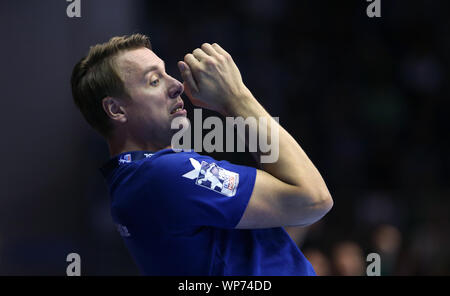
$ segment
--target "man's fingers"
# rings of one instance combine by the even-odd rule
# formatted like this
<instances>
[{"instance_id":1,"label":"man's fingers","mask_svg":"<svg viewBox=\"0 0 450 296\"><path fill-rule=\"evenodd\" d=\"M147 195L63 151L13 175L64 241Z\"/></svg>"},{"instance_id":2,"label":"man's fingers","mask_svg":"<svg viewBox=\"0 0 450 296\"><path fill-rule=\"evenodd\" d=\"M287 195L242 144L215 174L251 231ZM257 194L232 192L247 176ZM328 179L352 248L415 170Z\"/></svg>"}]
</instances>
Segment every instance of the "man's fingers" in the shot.
<instances>
[{"instance_id":1,"label":"man's fingers","mask_svg":"<svg viewBox=\"0 0 450 296\"><path fill-rule=\"evenodd\" d=\"M201 61L205 61L203 60L207 59L211 57L201 49L198 48L194 50L192 54L193 54L196 59L201 62Z\"/></svg>"},{"instance_id":2,"label":"man's fingers","mask_svg":"<svg viewBox=\"0 0 450 296\"><path fill-rule=\"evenodd\" d=\"M189 90L187 90L187 94L197 93L199 90L197 84L188 64L182 61L179 61L178 64L179 69L182 77L186 85L188 86Z\"/></svg>"},{"instance_id":3,"label":"man's fingers","mask_svg":"<svg viewBox=\"0 0 450 296\"><path fill-rule=\"evenodd\" d=\"M221 55L228 58L229 57L230 57L232 56L221 47L220 46L219 44L215 43L213 45L212 43L212 48L214 48L214 50L215 50Z\"/></svg>"},{"instance_id":4,"label":"man's fingers","mask_svg":"<svg viewBox=\"0 0 450 296\"><path fill-rule=\"evenodd\" d=\"M185 64L186 64L192 69L196 69L200 67L200 63L199 60L196 59L192 53L190 53L185 55L184 60Z\"/></svg>"},{"instance_id":5,"label":"man's fingers","mask_svg":"<svg viewBox=\"0 0 450 296\"><path fill-rule=\"evenodd\" d=\"M190 54L186 54L184 58L184 64L189 72L188 72L193 78L196 83L198 80L198 76L197 78L198 72L201 68L201 63L196 59L192 53L188 53ZM180 72L183 72L181 68L180 67Z\"/></svg>"},{"instance_id":6,"label":"man's fingers","mask_svg":"<svg viewBox=\"0 0 450 296\"><path fill-rule=\"evenodd\" d=\"M211 44L207 43L204 43L201 45L201 49L207 54L214 57L218 57L220 54L213 48Z\"/></svg>"}]
</instances>

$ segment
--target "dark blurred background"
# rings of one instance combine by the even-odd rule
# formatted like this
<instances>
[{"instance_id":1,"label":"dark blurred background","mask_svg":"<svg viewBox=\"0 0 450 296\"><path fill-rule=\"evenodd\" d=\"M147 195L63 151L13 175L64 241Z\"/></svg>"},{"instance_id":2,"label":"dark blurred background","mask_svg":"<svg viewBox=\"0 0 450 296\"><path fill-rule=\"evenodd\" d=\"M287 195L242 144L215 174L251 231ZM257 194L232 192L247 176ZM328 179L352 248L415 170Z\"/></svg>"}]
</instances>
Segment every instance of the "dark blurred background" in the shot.
<instances>
[{"instance_id":1,"label":"dark blurred background","mask_svg":"<svg viewBox=\"0 0 450 296\"><path fill-rule=\"evenodd\" d=\"M247 86L273 116L279 116L280 122L299 142L323 175L335 201L334 208L323 220L306 229L292 228L287 229L320 275L363 275L366 271L366 255L375 252L380 254L382 275L450 275L449 211L450 207L449 173L450 167L448 70L450 61L449 1L381 1L381 18L370 18L366 15L367 1L304 1L272 0L184 1L171 0L159 1L81 0L81 18L69 18L65 10L70 3L63 0L31 1L1 1L0 7L1 103L2 165L0 207L0 275L66 275L66 255L75 252L81 255L82 275L135 275L139 273L112 222L106 185L98 169L109 157L106 143L87 124L72 102L69 81L73 66L93 44L106 41L113 36L140 32L150 36L154 50L166 63L168 73L181 80L175 63L204 42L218 42L232 55L241 72ZM216 157L254 166L249 154L215 153Z\"/></svg>"}]
</instances>

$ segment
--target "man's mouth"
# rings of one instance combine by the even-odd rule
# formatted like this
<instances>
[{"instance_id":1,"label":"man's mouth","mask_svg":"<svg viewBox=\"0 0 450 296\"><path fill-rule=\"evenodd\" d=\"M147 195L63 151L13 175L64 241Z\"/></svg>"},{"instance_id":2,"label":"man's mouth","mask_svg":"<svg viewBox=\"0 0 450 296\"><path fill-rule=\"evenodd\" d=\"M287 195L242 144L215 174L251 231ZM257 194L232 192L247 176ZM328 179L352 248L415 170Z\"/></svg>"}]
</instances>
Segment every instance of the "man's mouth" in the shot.
<instances>
[{"instance_id":1,"label":"man's mouth","mask_svg":"<svg viewBox=\"0 0 450 296\"><path fill-rule=\"evenodd\" d=\"M183 102L179 102L181 103L177 103L171 111L170 114L172 115L186 110L183 109L184 105Z\"/></svg>"}]
</instances>

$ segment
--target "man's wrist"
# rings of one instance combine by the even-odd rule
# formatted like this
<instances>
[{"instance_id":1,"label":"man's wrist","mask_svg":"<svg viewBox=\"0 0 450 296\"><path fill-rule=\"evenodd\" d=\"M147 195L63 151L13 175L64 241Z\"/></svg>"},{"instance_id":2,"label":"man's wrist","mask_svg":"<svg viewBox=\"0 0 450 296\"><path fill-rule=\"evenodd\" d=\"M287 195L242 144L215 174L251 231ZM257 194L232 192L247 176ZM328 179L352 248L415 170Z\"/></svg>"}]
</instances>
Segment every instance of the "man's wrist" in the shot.
<instances>
[{"instance_id":1,"label":"man's wrist","mask_svg":"<svg viewBox=\"0 0 450 296\"><path fill-rule=\"evenodd\" d=\"M250 91L246 87L238 94L232 99L230 99L220 112L223 116L228 117L232 117L245 116L251 107L251 105L257 103L256 99L254 97Z\"/></svg>"}]
</instances>

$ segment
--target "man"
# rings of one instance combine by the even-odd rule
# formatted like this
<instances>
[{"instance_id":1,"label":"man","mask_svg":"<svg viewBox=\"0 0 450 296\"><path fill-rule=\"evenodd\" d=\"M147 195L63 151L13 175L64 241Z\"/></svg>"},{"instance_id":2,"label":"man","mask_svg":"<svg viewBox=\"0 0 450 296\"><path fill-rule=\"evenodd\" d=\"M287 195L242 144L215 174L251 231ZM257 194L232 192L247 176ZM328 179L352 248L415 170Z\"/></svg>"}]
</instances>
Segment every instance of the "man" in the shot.
<instances>
[{"instance_id":1,"label":"man","mask_svg":"<svg viewBox=\"0 0 450 296\"><path fill-rule=\"evenodd\" d=\"M230 55L217 44L204 44L187 55L178 64L184 84L165 73L164 62L153 52L148 38L140 33L135 35L112 38L109 42L91 47L89 54L74 67L71 84L74 100L88 122L106 138L112 158L102 170L107 181L111 198L111 214L128 248L142 273L148 275L315 275L312 267L282 227L287 226L305 226L316 222L331 209L333 202L322 177L299 145L283 128L279 127L279 157L276 163L261 164L262 170L216 160L191 151L175 152L171 147L171 138L175 131L171 129L171 121L176 118L186 120L186 113L180 96L184 90L194 105L217 111L225 116L265 118L269 119L269 128L278 125L258 102L244 84L239 71ZM220 186L211 183L212 177L221 176Z\"/></svg>"}]
</instances>

